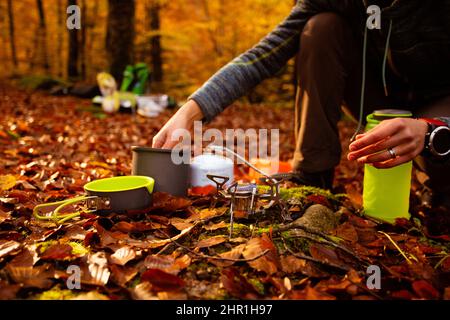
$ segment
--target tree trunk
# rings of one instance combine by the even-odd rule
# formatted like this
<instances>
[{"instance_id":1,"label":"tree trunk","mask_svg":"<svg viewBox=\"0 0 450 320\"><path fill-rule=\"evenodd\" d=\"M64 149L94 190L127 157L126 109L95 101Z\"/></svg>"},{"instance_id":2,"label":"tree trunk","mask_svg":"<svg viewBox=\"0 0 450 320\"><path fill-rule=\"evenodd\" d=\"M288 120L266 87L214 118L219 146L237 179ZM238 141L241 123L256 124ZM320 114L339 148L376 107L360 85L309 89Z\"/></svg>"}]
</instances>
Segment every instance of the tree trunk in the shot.
<instances>
[{"instance_id":1,"label":"tree trunk","mask_svg":"<svg viewBox=\"0 0 450 320\"><path fill-rule=\"evenodd\" d=\"M134 26L135 16L135 1L133 0L126 1L120 0L109 0L108 19L107 28L106 47L108 54L108 60L110 68L110 73L114 76L118 83L120 83L123 77L123 73L127 65L133 63L134 36L135 34Z\"/></svg>"},{"instance_id":2,"label":"tree trunk","mask_svg":"<svg viewBox=\"0 0 450 320\"><path fill-rule=\"evenodd\" d=\"M57 44L58 67L57 70L59 78L64 76L64 60L63 51L64 31L64 27L65 23L64 19L66 10L65 9L63 5L63 0L58 0L57 5L57 19L58 23Z\"/></svg>"},{"instance_id":3,"label":"tree trunk","mask_svg":"<svg viewBox=\"0 0 450 320\"><path fill-rule=\"evenodd\" d=\"M82 25L80 39L80 46L81 68L81 76L83 80L86 79L86 45L87 15L87 4L86 0L82 0L81 7L81 17Z\"/></svg>"},{"instance_id":4,"label":"tree trunk","mask_svg":"<svg viewBox=\"0 0 450 320\"><path fill-rule=\"evenodd\" d=\"M154 34L151 40L151 53L152 63L153 79L157 82L162 82L163 78L163 66L162 51L160 29L161 29L160 16L161 5L159 0L152 0L149 10L150 16L150 29Z\"/></svg>"},{"instance_id":5,"label":"tree trunk","mask_svg":"<svg viewBox=\"0 0 450 320\"><path fill-rule=\"evenodd\" d=\"M68 77L74 79L72 78L77 78L79 75L78 63L79 57L78 34L78 30L76 29L72 29L74 30L68 30L69 34L69 45L68 60L67 64L68 68ZM68 0L67 3L68 6L75 5L77 5L77 0Z\"/></svg>"},{"instance_id":6,"label":"tree trunk","mask_svg":"<svg viewBox=\"0 0 450 320\"><path fill-rule=\"evenodd\" d=\"M14 66L17 66L18 64L16 48L15 39L15 34L14 17L12 0L8 0L7 5L8 3L8 10L9 26L9 30L10 44L12 61Z\"/></svg>"},{"instance_id":7,"label":"tree trunk","mask_svg":"<svg viewBox=\"0 0 450 320\"><path fill-rule=\"evenodd\" d=\"M99 0L94 0L91 11L90 16L88 23L86 27L87 28L86 33L86 63L89 67L89 72L98 71L92 67L93 65L98 66L95 64L96 50L100 50L97 44L98 40L97 40L99 36L96 33L96 22L99 18Z\"/></svg>"},{"instance_id":8,"label":"tree trunk","mask_svg":"<svg viewBox=\"0 0 450 320\"><path fill-rule=\"evenodd\" d=\"M42 0L36 0L39 18L39 25L37 33L38 33L38 42L36 50L37 50L37 58L40 64L47 73L50 67L48 62L47 41L47 27L46 22L45 13Z\"/></svg>"}]
</instances>

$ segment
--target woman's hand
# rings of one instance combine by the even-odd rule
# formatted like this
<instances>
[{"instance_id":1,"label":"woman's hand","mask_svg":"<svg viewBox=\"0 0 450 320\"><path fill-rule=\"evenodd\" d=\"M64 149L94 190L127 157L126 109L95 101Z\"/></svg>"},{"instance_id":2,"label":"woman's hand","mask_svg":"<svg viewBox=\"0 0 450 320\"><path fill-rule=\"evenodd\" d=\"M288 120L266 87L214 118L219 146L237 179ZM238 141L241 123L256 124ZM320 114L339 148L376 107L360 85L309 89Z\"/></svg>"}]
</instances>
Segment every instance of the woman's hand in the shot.
<instances>
[{"instance_id":1,"label":"woman's hand","mask_svg":"<svg viewBox=\"0 0 450 320\"><path fill-rule=\"evenodd\" d=\"M153 139L152 147L156 148L171 149L177 145L178 140L172 140L172 134L175 130L180 129L184 129L189 131L192 129L194 122L203 118L203 114L199 106L194 100L190 100L178 110L176 114L172 116L172 117L163 127Z\"/></svg>"},{"instance_id":2,"label":"woman's hand","mask_svg":"<svg viewBox=\"0 0 450 320\"><path fill-rule=\"evenodd\" d=\"M424 147L425 137L428 129L428 125L425 121L413 119L399 118L382 121L380 124L366 133L356 136L356 140L350 144L348 158L350 160L356 160L362 164L371 164L377 168L391 168L407 162L413 159L421 153Z\"/></svg>"}]
</instances>

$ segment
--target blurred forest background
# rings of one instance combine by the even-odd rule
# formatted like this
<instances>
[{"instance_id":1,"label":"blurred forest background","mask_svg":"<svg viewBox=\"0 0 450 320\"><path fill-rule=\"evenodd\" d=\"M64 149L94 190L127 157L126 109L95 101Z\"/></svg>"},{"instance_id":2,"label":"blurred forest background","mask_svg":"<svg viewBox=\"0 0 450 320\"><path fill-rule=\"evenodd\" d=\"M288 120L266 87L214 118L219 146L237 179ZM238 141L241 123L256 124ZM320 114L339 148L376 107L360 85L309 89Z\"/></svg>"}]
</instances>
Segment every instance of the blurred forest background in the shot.
<instances>
[{"instance_id":1,"label":"blurred forest background","mask_svg":"<svg viewBox=\"0 0 450 320\"><path fill-rule=\"evenodd\" d=\"M16 78L26 75L47 75L68 81L94 83L97 73L108 70L119 80L126 65L131 63L146 62L152 70L152 91L168 93L180 99L186 98L216 71L229 61L255 44L287 16L296 0L73 0L0 0L0 64L0 78ZM246 97L247 101L254 103L266 102L275 104L291 101L294 94L293 60L279 76L264 83ZM69 16L66 11L69 5L79 5L81 12L81 29L69 31L65 23Z\"/></svg>"}]
</instances>

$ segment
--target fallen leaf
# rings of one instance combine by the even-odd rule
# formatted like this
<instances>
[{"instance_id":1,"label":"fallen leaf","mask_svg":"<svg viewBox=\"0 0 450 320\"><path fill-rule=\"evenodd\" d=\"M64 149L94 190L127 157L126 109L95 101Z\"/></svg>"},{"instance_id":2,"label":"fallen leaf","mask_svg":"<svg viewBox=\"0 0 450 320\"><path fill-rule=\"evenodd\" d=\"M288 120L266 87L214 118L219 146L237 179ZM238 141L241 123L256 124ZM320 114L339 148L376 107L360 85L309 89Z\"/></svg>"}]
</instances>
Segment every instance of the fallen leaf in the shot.
<instances>
[{"instance_id":1,"label":"fallen leaf","mask_svg":"<svg viewBox=\"0 0 450 320\"><path fill-rule=\"evenodd\" d=\"M329 275L317 268L314 264L307 261L303 259L300 259L292 255L287 256L281 256L280 260L282 271L290 274L294 274L299 273L314 278L323 278Z\"/></svg>"},{"instance_id":2,"label":"fallen leaf","mask_svg":"<svg viewBox=\"0 0 450 320\"><path fill-rule=\"evenodd\" d=\"M358 241L358 234L355 228L351 223L347 222L345 222L337 227L335 230L335 235L343 239L354 243Z\"/></svg>"},{"instance_id":3,"label":"fallen leaf","mask_svg":"<svg viewBox=\"0 0 450 320\"><path fill-rule=\"evenodd\" d=\"M148 269L142 274L141 279L142 281L146 281L152 284L152 290L157 291L176 291L181 289L185 285L183 280L177 276L170 274L159 269Z\"/></svg>"},{"instance_id":4,"label":"fallen leaf","mask_svg":"<svg viewBox=\"0 0 450 320\"><path fill-rule=\"evenodd\" d=\"M180 210L185 209L193 203L191 201L185 198L173 196L167 193L159 192L155 192L153 195L153 202L151 210L161 210L165 212L172 212Z\"/></svg>"},{"instance_id":5,"label":"fallen leaf","mask_svg":"<svg viewBox=\"0 0 450 320\"><path fill-rule=\"evenodd\" d=\"M87 300L91 301L100 300L110 300L108 297L96 291L91 291L91 292L79 294L75 298L69 299L72 300Z\"/></svg>"},{"instance_id":6,"label":"fallen leaf","mask_svg":"<svg viewBox=\"0 0 450 320\"><path fill-rule=\"evenodd\" d=\"M219 255L220 258L229 259L233 259L235 260L240 258L246 246L245 244L240 244L242 245L238 245L231 250L220 254ZM223 260L210 259L209 262L219 267L228 267L234 264L236 262Z\"/></svg>"},{"instance_id":7,"label":"fallen leaf","mask_svg":"<svg viewBox=\"0 0 450 320\"><path fill-rule=\"evenodd\" d=\"M45 250L40 256L41 260L66 260L71 258L72 256L72 252L73 248L70 245L66 244L54 244L56 245L52 245Z\"/></svg>"},{"instance_id":8,"label":"fallen leaf","mask_svg":"<svg viewBox=\"0 0 450 320\"><path fill-rule=\"evenodd\" d=\"M21 246L19 242L13 241L8 241L0 240L0 261L5 257L15 251Z\"/></svg>"},{"instance_id":9,"label":"fallen leaf","mask_svg":"<svg viewBox=\"0 0 450 320\"><path fill-rule=\"evenodd\" d=\"M243 254L244 258L250 260L262 254L267 250L268 250L267 254L255 260L247 262L251 267L259 271L262 271L269 275L277 272L280 266L279 259L276 248L272 242L265 233L261 237L253 238L248 242L242 254Z\"/></svg>"},{"instance_id":10,"label":"fallen leaf","mask_svg":"<svg viewBox=\"0 0 450 320\"><path fill-rule=\"evenodd\" d=\"M137 285L133 288L129 290L134 300L158 300L158 296L153 293L151 289L152 289L152 285L148 282L144 282Z\"/></svg>"},{"instance_id":11,"label":"fallen leaf","mask_svg":"<svg viewBox=\"0 0 450 320\"><path fill-rule=\"evenodd\" d=\"M181 231L188 228L193 226L193 224L189 222L185 222L187 221L185 219L177 218L174 218L170 219L170 224L174 226L177 229Z\"/></svg>"},{"instance_id":12,"label":"fallen leaf","mask_svg":"<svg viewBox=\"0 0 450 320\"><path fill-rule=\"evenodd\" d=\"M13 281L25 287L33 288L46 289L50 288L53 283L51 279L55 278L54 277L54 273L51 268L48 268L48 266L44 265L36 267L15 265L13 264L8 264L6 268L9 274Z\"/></svg>"},{"instance_id":13,"label":"fallen leaf","mask_svg":"<svg viewBox=\"0 0 450 320\"><path fill-rule=\"evenodd\" d=\"M127 246L123 246L115 251L110 257L110 261L115 264L117 264L123 266L128 262L132 260L136 257L136 253L135 250Z\"/></svg>"},{"instance_id":14,"label":"fallen leaf","mask_svg":"<svg viewBox=\"0 0 450 320\"><path fill-rule=\"evenodd\" d=\"M20 285L16 284L11 285L6 282L7 281L0 280L0 300L13 300L17 299L17 294L21 287Z\"/></svg>"},{"instance_id":15,"label":"fallen leaf","mask_svg":"<svg viewBox=\"0 0 450 320\"><path fill-rule=\"evenodd\" d=\"M214 246L222 243L227 241L228 238L227 237L222 235L217 235L219 236L215 236L204 239L197 242L196 247L199 248L205 248Z\"/></svg>"},{"instance_id":16,"label":"fallen leaf","mask_svg":"<svg viewBox=\"0 0 450 320\"><path fill-rule=\"evenodd\" d=\"M185 292L173 291L166 291L164 292L158 292L157 295L160 300L187 300L188 298L187 294Z\"/></svg>"},{"instance_id":17,"label":"fallen leaf","mask_svg":"<svg viewBox=\"0 0 450 320\"><path fill-rule=\"evenodd\" d=\"M179 258L175 258L171 256L148 255L144 261L145 267L149 269L159 269L165 272L175 275L189 266L191 262L191 258L187 255L183 255L183 256Z\"/></svg>"},{"instance_id":18,"label":"fallen leaf","mask_svg":"<svg viewBox=\"0 0 450 320\"><path fill-rule=\"evenodd\" d=\"M11 175L0 175L0 191L5 191L13 188L16 184L16 180L15 176Z\"/></svg>"},{"instance_id":19,"label":"fallen leaf","mask_svg":"<svg viewBox=\"0 0 450 320\"><path fill-rule=\"evenodd\" d=\"M138 273L138 272L137 268L131 267L126 267L115 265L114 264L110 266L111 276L112 280L120 286L125 287L127 283L131 281Z\"/></svg>"},{"instance_id":20,"label":"fallen leaf","mask_svg":"<svg viewBox=\"0 0 450 320\"><path fill-rule=\"evenodd\" d=\"M335 250L319 244L311 244L309 248L310 253L312 257L325 263L332 263L336 265L340 266L343 268L347 268L345 264L341 261L337 255Z\"/></svg>"},{"instance_id":21,"label":"fallen leaf","mask_svg":"<svg viewBox=\"0 0 450 320\"><path fill-rule=\"evenodd\" d=\"M312 287L308 286L306 289L306 295L305 299L308 300L336 300L336 297L333 296L325 292L321 291L318 290Z\"/></svg>"},{"instance_id":22,"label":"fallen leaf","mask_svg":"<svg viewBox=\"0 0 450 320\"><path fill-rule=\"evenodd\" d=\"M213 231L229 227L229 223L227 223L224 221L220 221L220 222L215 224L211 224L203 226L204 229L208 231Z\"/></svg>"},{"instance_id":23,"label":"fallen leaf","mask_svg":"<svg viewBox=\"0 0 450 320\"><path fill-rule=\"evenodd\" d=\"M222 270L220 279L223 286L226 291L232 296L239 299L250 299L254 300L259 298L259 294L252 284L250 284L247 280L237 269L233 268L227 268Z\"/></svg>"},{"instance_id":24,"label":"fallen leaf","mask_svg":"<svg viewBox=\"0 0 450 320\"><path fill-rule=\"evenodd\" d=\"M424 280L417 280L419 281L415 281L412 283L412 287L414 291L420 298L429 300L432 299L437 299L439 296L439 292L428 282Z\"/></svg>"},{"instance_id":25,"label":"fallen leaf","mask_svg":"<svg viewBox=\"0 0 450 320\"><path fill-rule=\"evenodd\" d=\"M221 208L211 208L200 210L199 215L200 219L203 220L209 219L215 217L221 216L225 214L228 210L228 208L223 208L225 207Z\"/></svg>"},{"instance_id":26,"label":"fallen leaf","mask_svg":"<svg viewBox=\"0 0 450 320\"><path fill-rule=\"evenodd\" d=\"M9 213L3 212L1 209L0 212L0 224L11 219L11 214Z\"/></svg>"}]
</instances>

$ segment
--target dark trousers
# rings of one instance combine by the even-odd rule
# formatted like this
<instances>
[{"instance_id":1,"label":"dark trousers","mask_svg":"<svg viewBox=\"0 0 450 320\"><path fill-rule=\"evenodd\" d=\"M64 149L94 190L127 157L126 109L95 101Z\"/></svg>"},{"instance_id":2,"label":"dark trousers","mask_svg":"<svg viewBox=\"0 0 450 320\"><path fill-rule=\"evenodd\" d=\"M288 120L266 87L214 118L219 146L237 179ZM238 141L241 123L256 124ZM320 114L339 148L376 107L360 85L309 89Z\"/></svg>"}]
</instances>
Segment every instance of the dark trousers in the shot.
<instances>
[{"instance_id":1,"label":"dark trousers","mask_svg":"<svg viewBox=\"0 0 450 320\"><path fill-rule=\"evenodd\" d=\"M295 119L296 145L293 164L295 169L311 173L323 171L334 168L341 161L341 147L337 123L342 118L342 105L358 119L360 102L362 67L362 44L357 39L346 21L335 13L322 13L311 18L306 25L301 35L297 66L298 82ZM450 96L420 107L405 102L405 105L399 105L399 99L395 99L390 96L386 97L382 86L381 67L375 69L369 60L366 75L366 83L364 117L374 110L386 108L411 109L417 117L450 116ZM450 164L440 164L427 160L421 162L421 167L430 177L431 186L435 188L450 187Z\"/></svg>"}]
</instances>

